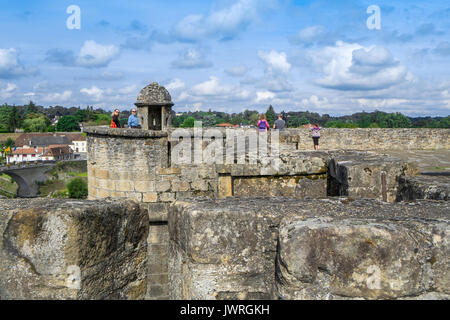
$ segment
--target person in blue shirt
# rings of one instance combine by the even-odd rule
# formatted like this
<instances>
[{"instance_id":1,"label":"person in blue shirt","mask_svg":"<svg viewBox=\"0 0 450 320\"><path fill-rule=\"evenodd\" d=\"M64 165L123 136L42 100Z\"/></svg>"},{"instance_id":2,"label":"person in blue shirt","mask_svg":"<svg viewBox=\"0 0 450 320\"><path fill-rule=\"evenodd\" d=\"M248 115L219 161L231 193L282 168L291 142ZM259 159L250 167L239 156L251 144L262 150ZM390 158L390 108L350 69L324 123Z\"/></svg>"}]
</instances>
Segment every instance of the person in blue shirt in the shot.
<instances>
[{"instance_id":1,"label":"person in blue shirt","mask_svg":"<svg viewBox=\"0 0 450 320\"><path fill-rule=\"evenodd\" d=\"M128 127L131 128L141 128L140 124L139 126L139 121L136 113L136 109L133 108L131 111L131 114L128 119Z\"/></svg>"}]
</instances>

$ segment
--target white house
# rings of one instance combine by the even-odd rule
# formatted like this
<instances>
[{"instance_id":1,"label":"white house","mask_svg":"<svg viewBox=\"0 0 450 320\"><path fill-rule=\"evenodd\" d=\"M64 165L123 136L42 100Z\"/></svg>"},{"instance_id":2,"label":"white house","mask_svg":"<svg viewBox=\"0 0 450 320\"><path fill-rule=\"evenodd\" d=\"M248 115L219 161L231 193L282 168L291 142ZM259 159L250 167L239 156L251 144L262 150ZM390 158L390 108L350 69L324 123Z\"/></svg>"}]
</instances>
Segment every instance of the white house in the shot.
<instances>
[{"instance_id":1,"label":"white house","mask_svg":"<svg viewBox=\"0 0 450 320\"><path fill-rule=\"evenodd\" d=\"M32 162L40 160L42 160L41 157L44 153L44 148L19 148L17 149L12 151L10 155L7 158L7 163L13 163Z\"/></svg>"},{"instance_id":2,"label":"white house","mask_svg":"<svg viewBox=\"0 0 450 320\"><path fill-rule=\"evenodd\" d=\"M86 137L80 134L67 134L67 136L72 142L73 143L69 145L71 149L72 149L74 153L86 153L87 151L87 144Z\"/></svg>"}]
</instances>

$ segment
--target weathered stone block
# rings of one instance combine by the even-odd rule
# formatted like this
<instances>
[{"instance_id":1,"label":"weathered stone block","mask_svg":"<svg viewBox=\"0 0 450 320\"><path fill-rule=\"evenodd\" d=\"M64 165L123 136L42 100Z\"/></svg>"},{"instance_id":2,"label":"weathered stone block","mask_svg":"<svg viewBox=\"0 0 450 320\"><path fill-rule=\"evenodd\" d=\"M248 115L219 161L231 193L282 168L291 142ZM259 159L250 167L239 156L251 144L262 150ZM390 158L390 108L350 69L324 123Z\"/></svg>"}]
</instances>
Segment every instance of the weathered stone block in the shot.
<instances>
[{"instance_id":1,"label":"weathered stone block","mask_svg":"<svg viewBox=\"0 0 450 320\"><path fill-rule=\"evenodd\" d=\"M190 190L190 186L189 182L177 179L171 182L172 186L172 191L177 192L183 192L188 191Z\"/></svg>"},{"instance_id":2,"label":"weathered stone block","mask_svg":"<svg viewBox=\"0 0 450 320\"><path fill-rule=\"evenodd\" d=\"M158 198L158 194L154 192L149 192L151 193L143 193L142 197L142 201L147 203L150 202L157 202Z\"/></svg>"},{"instance_id":3,"label":"weathered stone block","mask_svg":"<svg viewBox=\"0 0 450 320\"><path fill-rule=\"evenodd\" d=\"M159 201L164 202L171 202L175 201L175 193L170 193L166 192L168 193L161 193L159 196Z\"/></svg>"},{"instance_id":4,"label":"weathered stone block","mask_svg":"<svg viewBox=\"0 0 450 320\"><path fill-rule=\"evenodd\" d=\"M169 208L169 232L170 236L169 265L169 291L171 299L215 299L227 296L250 298L272 298L271 291L274 284L273 276L276 241L271 228L275 223L278 213L254 210L254 202L247 207L244 202L239 202L236 207L232 205L228 207L227 203L236 203L236 200L186 202L178 201Z\"/></svg>"},{"instance_id":5,"label":"weathered stone block","mask_svg":"<svg viewBox=\"0 0 450 320\"><path fill-rule=\"evenodd\" d=\"M427 238L448 238L450 231L448 221L438 220L432 224L424 222L422 218L410 218L380 221L379 219L337 218L306 218L302 220L293 217L283 221L280 230L279 252L277 264L280 268L278 272L280 295L286 299L339 299L343 298L388 299L419 297L430 291L436 291L449 294L448 270L442 273L442 267L433 266L429 257L440 256L440 262L448 267L448 259L443 256L449 250L448 243L435 243L431 248ZM438 284L444 279L444 286Z\"/></svg>"},{"instance_id":6,"label":"weathered stone block","mask_svg":"<svg viewBox=\"0 0 450 320\"><path fill-rule=\"evenodd\" d=\"M169 292L172 299L218 299L241 298L276 299L401 299L450 298L449 268L450 264L448 257L450 228L448 202L384 203L374 200L329 199L317 200L305 200L257 198L244 200L233 198L225 200L205 201L178 201L169 208L169 232L170 236L169 265Z\"/></svg>"},{"instance_id":7,"label":"weathered stone block","mask_svg":"<svg viewBox=\"0 0 450 320\"><path fill-rule=\"evenodd\" d=\"M48 199L34 200L0 200L0 204L3 209L0 218L0 299L144 299L146 290L146 264L148 221L148 216L140 210L138 205L131 202L77 201L67 201Z\"/></svg>"},{"instance_id":8,"label":"weathered stone block","mask_svg":"<svg viewBox=\"0 0 450 320\"><path fill-rule=\"evenodd\" d=\"M151 222L162 222L167 221L167 217L169 204L168 203L154 202L156 203L151 203L141 204L141 210L145 210L148 214L150 223Z\"/></svg>"},{"instance_id":9,"label":"weathered stone block","mask_svg":"<svg viewBox=\"0 0 450 320\"><path fill-rule=\"evenodd\" d=\"M171 188L171 183L172 182L163 180L164 181L159 181L155 183L156 191L159 192L166 192L170 190Z\"/></svg>"},{"instance_id":10,"label":"weathered stone block","mask_svg":"<svg viewBox=\"0 0 450 320\"><path fill-rule=\"evenodd\" d=\"M177 168L173 167L171 168L160 168L157 170L157 174L162 175L176 175L181 174L181 168Z\"/></svg>"},{"instance_id":11,"label":"weathered stone block","mask_svg":"<svg viewBox=\"0 0 450 320\"><path fill-rule=\"evenodd\" d=\"M191 185L193 190L202 191L208 191L208 184L206 180L197 180L191 183Z\"/></svg>"},{"instance_id":12,"label":"weathered stone block","mask_svg":"<svg viewBox=\"0 0 450 320\"><path fill-rule=\"evenodd\" d=\"M291 197L300 199L305 197L316 198L325 198L327 195L327 186L326 175L309 175L307 176L277 176L263 177L241 177L233 179L233 185L234 195L237 197L262 197L266 196L275 197Z\"/></svg>"},{"instance_id":13,"label":"weathered stone block","mask_svg":"<svg viewBox=\"0 0 450 320\"><path fill-rule=\"evenodd\" d=\"M230 176L219 176L218 181L218 197L219 199L233 196L232 183L232 177Z\"/></svg>"},{"instance_id":14,"label":"weathered stone block","mask_svg":"<svg viewBox=\"0 0 450 320\"><path fill-rule=\"evenodd\" d=\"M135 191L140 192L152 192L156 191L155 184L155 182L153 181L135 181L134 183Z\"/></svg>"},{"instance_id":15,"label":"weathered stone block","mask_svg":"<svg viewBox=\"0 0 450 320\"><path fill-rule=\"evenodd\" d=\"M109 171L104 169L96 169L95 174L97 178L102 179L108 179L110 178Z\"/></svg>"},{"instance_id":16,"label":"weathered stone block","mask_svg":"<svg viewBox=\"0 0 450 320\"><path fill-rule=\"evenodd\" d=\"M405 161L385 155L379 155L372 153L361 152L343 155L334 157L330 162L329 167L329 173L334 180L335 178L339 186L339 195L355 198L370 198L377 199L388 202L394 202L397 196L398 182L400 177L405 175L408 170L408 165Z\"/></svg>"},{"instance_id":17,"label":"weathered stone block","mask_svg":"<svg viewBox=\"0 0 450 320\"><path fill-rule=\"evenodd\" d=\"M121 191L126 192L133 191L134 189L134 182L132 181L126 181L118 180L120 181L115 181L115 190L117 191Z\"/></svg>"}]
</instances>

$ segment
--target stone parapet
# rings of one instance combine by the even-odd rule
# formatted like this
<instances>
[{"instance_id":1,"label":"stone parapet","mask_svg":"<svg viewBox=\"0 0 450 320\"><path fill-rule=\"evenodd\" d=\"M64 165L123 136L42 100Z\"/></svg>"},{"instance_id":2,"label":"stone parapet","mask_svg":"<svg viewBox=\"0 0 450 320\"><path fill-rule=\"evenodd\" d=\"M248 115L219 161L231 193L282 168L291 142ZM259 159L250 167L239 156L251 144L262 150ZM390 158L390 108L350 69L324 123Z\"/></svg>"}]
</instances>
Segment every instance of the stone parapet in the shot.
<instances>
[{"instance_id":1,"label":"stone parapet","mask_svg":"<svg viewBox=\"0 0 450 320\"><path fill-rule=\"evenodd\" d=\"M450 263L448 258L450 227L448 216L450 207L448 202L428 201L389 204L374 200L355 200L344 198L337 198L318 200L303 200L263 198L241 200L237 199L198 201L178 201L169 208L169 294L171 299L425 299L450 299L449 267Z\"/></svg>"},{"instance_id":2,"label":"stone parapet","mask_svg":"<svg viewBox=\"0 0 450 320\"><path fill-rule=\"evenodd\" d=\"M146 212L142 211L137 204L127 201L122 202L100 201L72 201L49 199L35 199L31 200L0 200L2 211L0 216L0 299L80 299L84 300L99 299L144 299L147 289L147 240L149 219Z\"/></svg>"},{"instance_id":3,"label":"stone parapet","mask_svg":"<svg viewBox=\"0 0 450 320\"><path fill-rule=\"evenodd\" d=\"M339 128L321 128L320 148L327 150L333 149L348 150L427 150L450 149L450 129L406 128L390 129L392 128L373 128L367 129L357 128L353 129ZM309 129L288 129L280 134L280 141L281 149L313 150L313 143Z\"/></svg>"}]
</instances>

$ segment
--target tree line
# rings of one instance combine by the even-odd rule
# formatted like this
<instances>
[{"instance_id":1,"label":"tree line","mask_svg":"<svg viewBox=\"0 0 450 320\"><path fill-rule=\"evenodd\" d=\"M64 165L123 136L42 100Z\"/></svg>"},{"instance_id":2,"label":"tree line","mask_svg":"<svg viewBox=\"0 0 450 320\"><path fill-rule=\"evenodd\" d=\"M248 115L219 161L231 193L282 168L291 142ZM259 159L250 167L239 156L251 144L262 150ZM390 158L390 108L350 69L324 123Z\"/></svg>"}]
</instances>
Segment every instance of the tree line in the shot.
<instances>
[{"instance_id":1,"label":"tree line","mask_svg":"<svg viewBox=\"0 0 450 320\"><path fill-rule=\"evenodd\" d=\"M60 106L43 107L35 105L31 100L26 106L12 106L5 104L0 107L0 133L15 132L16 129L22 129L26 132L73 132L80 131L80 123L90 126L95 125L109 125L111 120L111 112L99 108L95 109L89 106L85 109L78 107L67 108ZM325 114L321 115L317 113L307 111L289 112L282 111L277 113L271 104L265 112L266 118L271 126L277 118L278 114L282 114L283 118L289 128L297 128L302 127L306 124L317 124L323 127L336 128L450 128L450 116L444 117L408 117L398 112L394 113L389 113L378 111L368 113L363 111L350 115L335 117ZM228 123L235 125L250 126L256 126L260 116L259 111L247 109L239 113L232 113L209 111L184 112L180 114L172 113L172 122L174 127L193 127L195 121L202 121L203 127L212 127L219 124ZM126 124L129 114L129 110L123 110L120 116L120 121L122 125ZM58 119L57 124L54 120Z\"/></svg>"},{"instance_id":2,"label":"tree line","mask_svg":"<svg viewBox=\"0 0 450 320\"><path fill-rule=\"evenodd\" d=\"M318 124L319 126L331 128L450 128L450 116L444 117L421 117L415 118L406 116L398 112L394 113L388 113L380 111L375 111L370 113L364 112L355 113L351 115L337 117L333 117L327 114L320 115L320 114L307 111L295 112L275 112L274 108L270 105L265 113L266 119L272 127L279 114L282 115L288 127L293 128L298 128L308 124ZM193 127L195 121L202 121L203 127L210 127L225 123L229 123L234 125L255 126L260 118L260 113L255 110L246 110L240 113L234 113L230 114L223 112L215 112L210 110L207 112L202 111L192 112L185 112L174 118L173 123L174 127Z\"/></svg>"},{"instance_id":3,"label":"tree line","mask_svg":"<svg viewBox=\"0 0 450 320\"><path fill-rule=\"evenodd\" d=\"M111 113L102 109L94 109L88 106L85 110L78 107L67 108L60 106L56 106L44 107L35 105L31 100L27 105L21 106L11 106L7 104L0 106L0 133L7 133L14 132L18 129L22 129L25 132L75 132L80 131L79 123L85 123L88 125L105 125L110 123L111 119Z\"/></svg>"}]
</instances>

